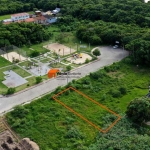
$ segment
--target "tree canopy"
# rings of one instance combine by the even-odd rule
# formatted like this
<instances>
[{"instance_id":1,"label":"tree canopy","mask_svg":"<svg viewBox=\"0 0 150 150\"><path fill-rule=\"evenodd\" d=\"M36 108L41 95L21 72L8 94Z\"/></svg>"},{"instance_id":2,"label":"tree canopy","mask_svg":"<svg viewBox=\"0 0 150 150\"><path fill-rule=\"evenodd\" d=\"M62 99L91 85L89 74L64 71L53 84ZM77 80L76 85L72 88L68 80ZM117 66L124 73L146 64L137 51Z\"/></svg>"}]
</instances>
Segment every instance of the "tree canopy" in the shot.
<instances>
[{"instance_id":1,"label":"tree canopy","mask_svg":"<svg viewBox=\"0 0 150 150\"><path fill-rule=\"evenodd\" d=\"M150 99L144 98L138 98L140 99L136 99L130 102L130 104L128 105L126 113L128 117L134 121L134 122L141 123L144 121L149 121L150 119Z\"/></svg>"},{"instance_id":2,"label":"tree canopy","mask_svg":"<svg viewBox=\"0 0 150 150\"><path fill-rule=\"evenodd\" d=\"M84 19L95 21L98 20L102 20L108 22L115 22L133 24L137 24L142 27L150 26L150 13L149 11L150 7L150 3L146 4L141 0L89 0L83 0L85 1L79 0L54 0L56 1L50 0L45 1L41 0L18 0L10 1L6 0L4 1L0 1L0 15L6 14L10 14L18 12L19 12L29 11L37 9L50 10L56 9L54 8L59 7L61 8L61 12L65 15L70 15L81 20Z\"/></svg>"},{"instance_id":3,"label":"tree canopy","mask_svg":"<svg viewBox=\"0 0 150 150\"><path fill-rule=\"evenodd\" d=\"M0 47L7 45L12 45L12 44L17 46L21 46L25 44L27 45L33 43L38 43L44 40L48 40L51 34L47 31L41 25L32 23L11 23L13 24L5 25L1 25L0 28Z\"/></svg>"}]
</instances>

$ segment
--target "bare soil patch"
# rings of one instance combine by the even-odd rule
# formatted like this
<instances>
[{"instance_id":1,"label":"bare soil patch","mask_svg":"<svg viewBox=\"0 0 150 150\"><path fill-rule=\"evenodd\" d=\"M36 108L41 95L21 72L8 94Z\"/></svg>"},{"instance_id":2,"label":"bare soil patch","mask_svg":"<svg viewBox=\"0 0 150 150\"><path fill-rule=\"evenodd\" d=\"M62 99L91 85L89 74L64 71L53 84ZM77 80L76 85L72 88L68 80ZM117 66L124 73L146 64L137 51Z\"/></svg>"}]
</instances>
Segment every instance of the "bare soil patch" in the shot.
<instances>
[{"instance_id":1,"label":"bare soil patch","mask_svg":"<svg viewBox=\"0 0 150 150\"><path fill-rule=\"evenodd\" d=\"M1 56L8 60L8 61L13 62L13 59L16 59L14 60L18 59L20 61L26 60L26 58L19 54L15 52L8 52L10 53L6 53L2 55Z\"/></svg>"},{"instance_id":2,"label":"bare soil patch","mask_svg":"<svg viewBox=\"0 0 150 150\"><path fill-rule=\"evenodd\" d=\"M77 64L81 64L85 63L86 59L92 60L92 57L89 55L85 53L80 54L83 56L78 58L74 57L71 57L67 58L67 61L71 61L69 62Z\"/></svg>"},{"instance_id":3,"label":"bare soil patch","mask_svg":"<svg viewBox=\"0 0 150 150\"><path fill-rule=\"evenodd\" d=\"M76 50L73 49L61 44L57 43L53 43L51 44L50 44L43 46L45 48L60 55L61 55L61 56L70 54L75 52Z\"/></svg>"}]
</instances>

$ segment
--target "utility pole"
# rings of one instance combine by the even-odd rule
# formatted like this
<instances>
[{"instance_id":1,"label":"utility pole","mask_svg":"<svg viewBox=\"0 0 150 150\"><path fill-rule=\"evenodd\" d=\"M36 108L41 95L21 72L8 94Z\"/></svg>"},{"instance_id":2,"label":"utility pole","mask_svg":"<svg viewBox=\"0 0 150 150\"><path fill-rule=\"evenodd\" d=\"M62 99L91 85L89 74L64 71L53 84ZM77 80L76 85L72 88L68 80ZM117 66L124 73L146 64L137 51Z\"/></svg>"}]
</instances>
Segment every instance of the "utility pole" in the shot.
<instances>
[{"instance_id":1,"label":"utility pole","mask_svg":"<svg viewBox=\"0 0 150 150\"><path fill-rule=\"evenodd\" d=\"M68 83L68 71L67 73L67 85Z\"/></svg>"}]
</instances>

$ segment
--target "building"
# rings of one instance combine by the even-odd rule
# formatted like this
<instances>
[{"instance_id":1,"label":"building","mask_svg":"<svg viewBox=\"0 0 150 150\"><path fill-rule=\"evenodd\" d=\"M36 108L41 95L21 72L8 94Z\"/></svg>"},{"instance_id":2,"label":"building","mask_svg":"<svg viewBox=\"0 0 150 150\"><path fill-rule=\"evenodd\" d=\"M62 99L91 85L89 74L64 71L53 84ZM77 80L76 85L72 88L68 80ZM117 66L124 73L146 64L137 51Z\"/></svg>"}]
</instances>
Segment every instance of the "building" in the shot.
<instances>
[{"instance_id":1,"label":"building","mask_svg":"<svg viewBox=\"0 0 150 150\"><path fill-rule=\"evenodd\" d=\"M13 22L18 21L20 21L30 18L30 15L27 13L20 13L16 14L12 14L11 16L11 19Z\"/></svg>"},{"instance_id":2,"label":"building","mask_svg":"<svg viewBox=\"0 0 150 150\"><path fill-rule=\"evenodd\" d=\"M47 19L43 16L41 16L33 18L35 23L43 24L47 23Z\"/></svg>"}]
</instances>

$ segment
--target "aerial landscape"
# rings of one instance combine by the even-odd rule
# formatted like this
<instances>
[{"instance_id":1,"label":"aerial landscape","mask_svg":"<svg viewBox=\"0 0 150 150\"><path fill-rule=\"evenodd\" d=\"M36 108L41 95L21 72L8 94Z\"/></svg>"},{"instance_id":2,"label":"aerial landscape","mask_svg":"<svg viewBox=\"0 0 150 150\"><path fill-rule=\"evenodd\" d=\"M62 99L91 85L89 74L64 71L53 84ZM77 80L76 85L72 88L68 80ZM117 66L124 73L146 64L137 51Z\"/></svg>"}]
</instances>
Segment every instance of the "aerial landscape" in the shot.
<instances>
[{"instance_id":1,"label":"aerial landscape","mask_svg":"<svg viewBox=\"0 0 150 150\"><path fill-rule=\"evenodd\" d=\"M49 0L45 1L41 0L1 0L0 3L0 150L150 150L150 0L145 0L64 0Z\"/></svg>"}]
</instances>

